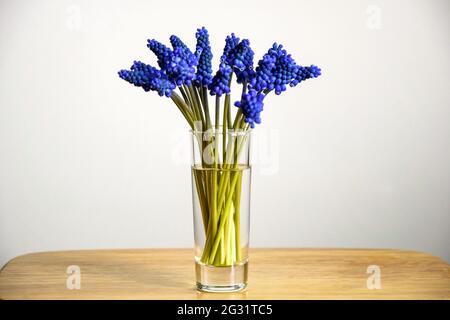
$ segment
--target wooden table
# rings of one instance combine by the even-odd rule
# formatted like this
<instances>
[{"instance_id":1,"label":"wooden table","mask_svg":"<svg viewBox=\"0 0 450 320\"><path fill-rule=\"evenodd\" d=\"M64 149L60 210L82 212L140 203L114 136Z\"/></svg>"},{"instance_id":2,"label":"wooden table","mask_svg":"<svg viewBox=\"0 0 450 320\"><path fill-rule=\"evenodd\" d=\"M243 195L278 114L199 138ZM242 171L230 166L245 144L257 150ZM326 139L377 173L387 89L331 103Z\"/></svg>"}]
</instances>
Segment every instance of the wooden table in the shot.
<instances>
[{"instance_id":1,"label":"wooden table","mask_svg":"<svg viewBox=\"0 0 450 320\"><path fill-rule=\"evenodd\" d=\"M0 273L0 299L7 299L450 299L449 265L439 258L420 252L397 250L329 249L252 249L250 254L249 277L249 286L245 292L225 294L201 293L196 291L194 285L193 249L143 249L141 250L104 250L70 251L35 253L17 257L4 266ZM81 288L68 290L66 283L68 277L67 268L72 265L79 266ZM368 289L367 278L376 276L366 272L370 265L378 266L380 271L381 289ZM377 284L371 280L370 284Z\"/></svg>"}]
</instances>

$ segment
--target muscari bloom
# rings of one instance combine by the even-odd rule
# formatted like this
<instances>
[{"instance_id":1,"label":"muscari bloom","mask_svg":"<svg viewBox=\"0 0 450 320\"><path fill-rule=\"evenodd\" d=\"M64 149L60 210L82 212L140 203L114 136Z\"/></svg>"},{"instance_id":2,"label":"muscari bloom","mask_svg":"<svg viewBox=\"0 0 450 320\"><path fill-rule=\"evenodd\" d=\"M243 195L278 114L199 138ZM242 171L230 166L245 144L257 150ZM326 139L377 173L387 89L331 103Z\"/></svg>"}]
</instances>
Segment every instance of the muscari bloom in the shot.
<instances>
[{"instance_id":1,"label":"muscari bloom","mask_svg":"<svg viewBox=\"0 0 450 320\"><path fill-rule=\"evenodd\" d=\"M163 44L153 39L152 40L148 40L148 42L147 47L155 54L157 58L157 62L161 69L165 69L170 62L171 62L173 53L171 49L167 47Z\"/></svg>"},{"instance_id":2,"label":"muscari bloom","mask_svg":"<svg viewBox=\"0 0 450 320\"><path fill-rule=\"evenodd\" d=\"M253 61L254 53L250 46L250 42L248 39L244 39L236 45L234 47L230 48L226 55L226 60L227 64L231 66L236 74L238 83L248 82L254 75L253 65Z\"/></svg>"},{"instance_id":3,"label":"muscari bloom","mask_svg":"<svg viewBox=\"0 0 450 320\"><path fill-rule=\"evenodd\" d=\"M299 66L296 76L292 82L290 84L291 87L293 87L305 80L312 78L316 78L321 75L321 69L314 65L312 65L308 67Z\"/></svg>"},{"instance_id":4,"label":"muscari bloom","mask_svg":"<svg viewBox=\"0 0 450 320\"><path fill-rule=\"evenodd\" d=\"M276 59L275 67L272 73L275 78L274 88L275 94L279 95L286 90L286 85L291 83L294 79L297 74L298 67L291 55L287 54L286 50L282 49L282 45L278 45L277 47L272 49L277 60Z\"/></svg>"},{"instance_id":5,"label":"muscari bloom","mask_svg":"<svg viewBox=\"0 0 450 320\"><path fill-rule=\"evenodd\" d=\"M120 70L118 73L121 78L130 83L136 86L141 87L146 91L157 91L160 96L170 97L175 86L168 78L166 74L160 70L149 65L143 63L139 61L135 61L129 70Z\"/></svg>"},{"instance_id":6,"label":"muscari bloom","mask_svg":"<svg viewBox=\"0 0 450 320\"><path fill-rule=\"evenodd\" d=\"M269 91L273 90L276 78L272 73L272 71L275 67L276 61L276 57L270 54L270 52L264 55L262 59L258 63L256 70L255 77L251 80L250 85L254 89L260 91L266 90Z\"/></svg>"},{"instance_id":7,"label":"muscari bloom","mask_svg":"<svg viewBox=\"0 0 450 320\"><path fill-rule=\"evenodd\" d=\"M174 54L184 60L190 65L195 66L197 66L198 62L198 57L193 53L191 51L182 41L181 39L174 35L170 36L170 41L172 45Z\"/></svg>"},{"instance_id":8,"label":"muscari bloom","mask_svg":"<svg viewBox=\"0 0 450 320\"><path fill-rule=\"evenodd\" d=\"M275 43L265 56L259 61L256 70L255 76L250 83L250 87L260 91L268 92L274 90L276 95L278 95L285 91L288 84L292 87L296 86L300 82L311 78L315 78L321 75L321 69L313 65L306 67L297 65L291 55L286 52L281 45Z\"/></svg>"},{"instance_id":9,"label":"muscari bloom","mask_svg":"<svg viewBox=\"0 0 450 320\"><path fill-rule=\"evenodd\" d=\"M148 46L152 52L154 52L158 60L158 64L172 82L179 86L184 85L182 84L190 85L195 78L195 73L198 62L197 58L181 40L175 36L171 36L171 42L174 49L173 51L164 45L155 40L148 40Z\"/></svg>"},{"instance_id":10,"label":"muscari bloom","mask_svg":"<svg viewBox=\"0 0 450 320\"><path fill-rule=\"evenodd\" d=\"M228 65L227 64L222 62L219 67L219 69L216 74L213 78L211 83L208 88L210 89L210 94L212 95L223 96L221 95L226 94L230 93L230 81L232 73L232 68Z\"/></svg>"},{"instance_id":11,"label":"muscari bloom","mask_svg":"<svg viewBox=\"0 0 450 320\"><path fill-rule=\"evenodd\" d=\"M220 61L219 69L213 78L212 81L208 87L210 90L210 94L213 95L221 96L230 92L230 82L233 70L231 66L227 63L227 59L228 55L239 43L239 39L233 33L227 37L225 41L225 46Z\"/></svg>"},{"instance_id":12,"label":"muscari bloom","mask_svg":"<svg viewBox=\"0 0 450 320\"><path fill-rule=\"evenodd\" d=\"M224 51L223 49L223 54L221 58L221 62L226 62L227 57L232 50L239 44L240 39L238 37L237 38L233 32L232 34L226 37Z\"/></svg>"},{"instance_id":13,"label":"muscari bloom","mask_svg":"<svg viewBox=\"0 0 450 320\"><path fill-rule=\"evenodd\" d=\"M245 122L250 124L251 128L254 128L255 123L259 124L261 121L260 114L263 110L263 102L265 95L253 89L250 89L249 92L242 95L241 101L235 102L235 106L241 109L244 116Z\"/></svg>"},{"instance_id":14,"label":"muscari bloom","mask_svg":"<svg viewBox=\"0 0 450 320\"><path fill-rule=\"evenodd\" d=\"M222 94L230 92L230 82L233 70L237 76L237 83L249 82L254 75L253 66L253 59L254 53L250 46L249 40L245 39L241 41L233 32L232 34L226 37L224 50L220 60L221 61L218 72L215 74L209 87L211 94L221 96Z\"/></svg>"},{"instance_id":15,"label":"muscari bloom","mask_svg":"<svg viewBox=\"0 0 450 320\"><path fill-rule=\"evenodd\" d=\"M195 54L199 61L197 67L196 80L195 78L194 84L197 86L207 86L211 84L212 80L212 70L211 61L213 56L211 50L208 32L203 26L202 28L197 30L196 35L197 42Z\"/></svg>"},{"instance_id":16,"label":"muscari bloom","mask_svg":"<svg viewBox=\"0 0 450 320\"><path fill-rule=\"evenodd\" d=\"M291 55L286 52L281 45L274 43L271 49L269 49L268 53L264 55L263 59L259 61L255 76L251 81L250 86L255 89L261 91L261 90L268 91L275 90L275 94L279 95L286 90L286 85L291 83L295 80L299 67L295 62Z\"/></svg>"}]
</instances>

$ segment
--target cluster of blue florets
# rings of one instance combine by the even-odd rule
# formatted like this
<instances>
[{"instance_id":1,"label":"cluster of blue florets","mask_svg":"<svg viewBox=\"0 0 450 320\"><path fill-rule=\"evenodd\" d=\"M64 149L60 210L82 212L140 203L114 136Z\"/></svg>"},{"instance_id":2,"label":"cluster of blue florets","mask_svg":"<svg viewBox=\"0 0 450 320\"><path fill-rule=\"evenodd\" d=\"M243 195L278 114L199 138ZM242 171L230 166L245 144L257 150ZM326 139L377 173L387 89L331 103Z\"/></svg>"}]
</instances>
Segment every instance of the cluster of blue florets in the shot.
<instances>
[{"instance_id":1,"label":"cluster of blue florets","mask_svg":"<svg viewBox=\"0 0 450 320\"><path fill-rule=\"evenodd\" d=\"M143 63L139 61L135 61L129 70L123 70L119 71L119 76L123 79L136 86L141 87L146 91L151 91L149 90L157 91L160 96L165 96L169 97L175 88L175 86L162 71L149 65Z\"/></svg>"},{"instance_id":2,"label":"cluster of blue florets","mask_svg":"<svg viewBox=\"0 0 450 320\"><path fill-rule=\"evenodd\" d=\"M250 89L248 93L243 94L240 101L235 102L235 106L241 109L244 116L245 122L249 124L253 129L256 122L258 125L261 121L260 114L263 110L263 105L264 107L263 101L265 96L264 94L253 89Z\"/></svg>"},{"instance_id":3,"label":"cluster of blue florets","mask_svg":"<svg viewBox=\"0 0 450 320\"><path fill-rule=\"evenodd\" d=\"M257 65L255 76L251 80L249 86L254 89L260 91L264 90L269 91L273 90L276 78L273 73L276 63L276 57L271 55L269 51L269 53L265 54L262 59L258 63L258 67Z\"/></svg>"},{"instance_id":4,"label":"cluster of blue florets","mask_svg":"<svg viewBox=\"0 0 450 320\"><path fill-rule=\"evenodd\" d=\"M225 46L223 52L223 54L221 58L221 62L226 62L227 60L227 58L231 51L239 44L240 40L240 38L236 37L234 33L233 33L225 38Z\"/></svg>"},{"instance_id":5,"label":"cluster of blue florets","mask_svg":"<svg viewBox=\"0 0 450 320\"><path fill-rule=\"evenodd\" d=\"M163 69L163 70L168 67L169 62L172 58L173 54L172 50L156 40L152 39L153 40L147 40L147 47L155 54L157 58L157 62L161 69Z\"/></svg>"},{"instance_id":6,"label":"cluster of blue florets","mask_svg":"<svg viewBox=\"0 0 450 320\"><path fill-rule=\"evenodd\" d=\"M172 50L155 40L148 40L148 46L152 52L154 52L158 59L158 64L167 75L169 79L179 86L185 84L190 85L195 78L196 68L198 63L198 59L182 41L177 36L172 36L170 40L173 47L173 50Z\"/></svg>"},{"instance_id":7,"label":"cluster of blue florets","mask_svg":"<svg viewBox=\"0 0 450 320\"><path fill-rule=\"evenodd\" d=\"M229 94L231 90L230 87L230 83L233 69L227 64L223 62L219 65L219 69L213 78L211 83L209 87L211 95L216 95L220 97L224 94Z\"/></svg>"},{"instance_id":8,"label":"cluster of blue florets","mask_svg":"<svg viewBox=\"0 0 450 320\"><path fill-rule=\"evenodd\" d=\"M299 66L297 73L294 79L290 84L291 87L293 87L305 80L312 78L316 78L321 75L321 69L314 65L312 65L307 67Z\"/></svg>"},{"instance_id":9,"label":"cluster of blue florets","mask_svg":"<svg viewBox=\"0 0 450 320\"><path fill-rule=\"evenodd\" d=\"M257 92L258 94L252 93L253 101L257 101L262 104L263 98L259 94L266 94L273 90L278 95L285 91L288 84L292 87L307 79L318 77L321 73L321 69L316 66L305 67L297 65L291 55L286 52L282 45L275 43L258 63L256 70L251 74L249 84L250 92ZM235 105L240 107L245 117L245 121L253 127L254 123L259 123L260 117L258 112L262 112L262 107L246 108L241 107L251 105L251 103L244 101L249 99L248 95L244 95L240 103ZM259 100L255 100L257 96Z\"/></svg>"},{"instance_id":10,"label":"cluster of blue florets","mask_svg":"<svg viewBox=\"0 0 450 320\"><path fill-rule=\"evenodd\" d=\"M255 75L250 84L251 87L257 90L267 92L274 90L275 94L279 95L286 90L286 85L294 86L303 80L304 67L297 65L294 59L286 51L282 46L275 43L258 63Z\"/></svg>"},{"instance_id":11,"label":"cluster of blue florets","mask_svg":"<svg viewBox=\"0 0 450 320\"><path fill-rule=\"evenodd\" d=\"M236 75L238 83L242 83L247 82L253 78L254 74L253 65L253 61L254 53L250 46L250 42L248 39L244 39L235 46L228 52L227 59L227 63L231 66Z\"/></svg>"},{"instance_id":12,"label":"cluster of blue florets","mask_svg":"<svg viewBox=\"0 0 450 320\"><path fill-rule=\"evenodd\" d=\"M196 74L195 85L199 87L202 86L207 86L211 84L212 80L212 63L211 63L213 55L212 54L210 45L208 31L204 27L197 30L196 36L197 42L195 54L198 58L197 72Z\"/></svg>"},{"instance_id":13,"label":"cluster of blue florets","mask_svg":"<svg viewBox=\"0 0 450 320\"><path fill-rule=\"evenodd\" d=\"M174 51L179 49L178 53L179 57L183 59L188 60L195 59L195 57L193 57L193 54L186 44L184 44L180 38L173 34L170 38L170 42Z\"/></svg>"},{"instance_id":14,"label":"cluster of blue florets","mask_svg":"<svg viewBox=\"0 0 450 320\"><path fill-rule=\"evenodd\" d=\"M216 95L220 97L224 94L227 94L231 92L230 85L233 69L229 62L229 55L232 50L237 46L240 40L233 33L225 38L225 46L220 61L219 69L214 76L211 83L208 87L210 90L211 95Z\"/></svg>"},{"instance_id":15,"label":"cluster of blue florets","mask_svg":"<svg viewBox=\"0 0 450 320\"><path fill-rule=\"evenodd\" d=\"M197 30L196 35L197 42L194 54L181 39L174 35L170 37L172 49L155 40L148 40L147 46L156 55L158 64L161 70L136 60L130 70L119 70L119 77L147 91L156 91L159 95L170 97L176 86L187 85L194 85L198 87L207 87L212 95L220 96L230 93L231 80L234 72L238 83L242 83L247 86L248 92L243 94L240 101L234 104L241 109L245 120L252 127L261 121L260 113L263 109L263 99L269 92L273 91L278 95L285 91L288 85L294 87L304 80L321 76L321 69L314 65L304 67L297 64L281 45L274 43L273 45L258 63L255 70L253 66L254 53L250 46L249 40L245 39L241 40L233 33L226 38L223 53L221 57L218 71L212 77L212 55L208 32L204 27Z\"/></svg>"}]
</instances>

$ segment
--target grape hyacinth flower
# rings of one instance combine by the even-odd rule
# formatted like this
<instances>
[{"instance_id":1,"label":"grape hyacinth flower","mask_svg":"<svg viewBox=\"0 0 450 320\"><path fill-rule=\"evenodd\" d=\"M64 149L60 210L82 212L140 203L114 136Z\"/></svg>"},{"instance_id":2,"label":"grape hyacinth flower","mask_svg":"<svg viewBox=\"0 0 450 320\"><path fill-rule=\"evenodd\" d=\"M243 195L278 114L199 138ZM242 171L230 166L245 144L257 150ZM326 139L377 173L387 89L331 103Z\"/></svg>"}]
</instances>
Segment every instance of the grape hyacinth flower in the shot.
<instances>
[{"instance_id":1,"label":"grape hyacinth flower","mask_svg":"<svg viewBox=\"0 0 450 320\"><path fill-rule=\"evenodd\" d=\"M269 91L273 90L275 81L276 79L272 72L275 67L276 61L276 57L270 54L270 52L264 55L262 59L258 62L258 66L257 66L255 75L250 83L250 87L256 89L254 90L262 91L264 90Z\"/></svg>"},{"instance_id":2,"label":"grape hyacinth flower","mask_svg":"<svg viewBox=\"0 0 450 320\"><path fill-rule=\"evenodd\" d=\"M164 96L169 97L172 95L172 91L175 89L175 85L169 81L167 76L161 71L149 65L143 63L139 61L135 61L129 70L120 70L119 73L120 78L121 78L136 86L141 87L146 91L157 91L160 96Z\"/></svg>"},{"instance_id":3,"label":"grape hyacinth flower","mask_svg":"<svg viewBox=\"0 0 450 320\"><path fill-rule=\"evenodd\" d=\"M171 40L174 45L174 49L173 51L156 40L148 40L148 46L152 52L154 52L158 59L158 64L168 77L172 81L178 86L185 84L190 85L195 78L196 67L198 63L198 59L179 39L172 36Z\"/></svg>"},{"instance_id":4,"label":"grape hyacinth flower","mask_svg":"<svg viewBox=\"0 0 450 320\"><path fill-rule=\"evenodd\" d=\"M321 73L320 69L313 65L309 67L304 67L297 65L291 55L286 52L281 45L275 43L265 56L258 62L258 66L256 69L256 73L250 84L251 87L257 90L267 92L274 90L277 96L286 90L286 85L289 84L292 88L302 81L308 79L318 77Z\"/></svg>"},{"instance_id":5,"label":"grape hyacinth flower","mask_svg":"<svg viewBox=\"0 0 450 320\"><path fill-rule=\"evenodd\" d=\"M239 44L240 40L238 37L237 38L233 32L232 34L226 37L225 42L225 46L223 52L223 54L221 58L221 62L225 62L226 61L228 56L233 49Z\"/></svg>"},{"instance_id":6,"label":"grape hyacinth flower","mask_svg":"<svg viewBox=\"0 0 450 320\"><path fill-rule=\"evenodd\" d=\"M226 55L226 60L229 65L232 66L235 73L237 77L237 82L240 83L248 82L252 78L254 74L253 65L253 61L254 53L250 46L250 42L248 39L244 39L228 51Z\"/></svg>"},{"instance_id":7,"label":"grape hyacinth flower","mask_svg":"<svg viewBox=\"0 0 450 320\"><path fill-rule=\"evenodd\" d=\"M198 58L199 61L197 66L197 70L195 82L194 82L197 87L204 86L208 86L212 81L212 68L211 61L213 56L211 50L209 39L208 31L204 27L197 30L196 36L197 42L195 54Z\"/></svg>"},{"instance_id":8,"label":"grape hyacinth flower","mask_svg":"<svg viewBox=\"0 0 450 320\"><path fill-rule=\"evenodd\" d=\"M192 58L191 55L193 54L189 48L184 44L180 38L175 35L173 35L170 37L170 41L173 48L173 50L175 50L179 49L179 54L181 58L188 60Z\"/></svg>"},{"instance_id":9,"label":"grape hyacinth flower","mask_svg":"<svg viewBox=\"0 0 450 320\"><path fill-rule=\"evenodd\" d=\"M152 39L153 40L147 40L148 42L147 46L156 56L158 60L157 61L158 64L161 69L166 69L171 60L173 55L172 50L156 40Z\"/></svg>"},{"instance_id":10,"label":"grape hyacinth flower","mask_svg":"<svg viewBox=\"0 0 450 320\"><path fill-rule=\"evenodd\" d=\"M298 67L293 59L290 54L287 54L286 50L283 49L282 45L278 45L278 47L275 43L272 49L273 53L276 57L275 69L271 72L275 78L275 85L274 90L277 95L281 94L282 92L286 90L286 85L292 82L297 74Z\"/></svg>"},{"instance_id":11,"label":"grape hyacinth flower","mask_svg":"<svg viewBox=\"0 0 450 320\"><path fill-rule=\"evenodd\" d=\"M312 78L316 78L321 75L321 69L314 65L312 65L308 67L299 66L297 73L294 79L290 84L291 87L294 87L301 82L308 79Z\"/></svg>"},{"instance_id":12,"label":"grape hyacinth flower","mask_svg":"<svg viewBox=\"0 0 450 320\"><path fill-rule=\"evenodd\" d=\"M240 39L233 33L225 38L225 46L220 61L219 69L213 78L211 83L208 88L210 89L210 94L215 95L219 97L225 93L226 94L230 93L230 83L232 75L233 70L231 66L227 63L229 53L239 44Z\"/></svg>"},{"instance_id":13,"label":"grape hyacinth flower","mask_svg":"<svg viewBox=\"0 0 450 320\"><path fill-rule=\"evenodd\" d=\"M258 91L251 89L248 93L244 93L240 101L235 102L235 106L241 109L244 116L244 121L249 124L251 128L254 128L255 123L259 124L261 121L260 114L263 110L263 101L266 96L262 93L258 93Z\"/></svg>"},{"instance_id":14,"label":"grape hyacinth flower","mask_svg":"<svg viewBox=\"0 0 450 320\"><path fill-rule=\"evenodd\" d=\"M292 83L297 75L297 71L299 67L295 62L291 55L287 53L283 46L276 43L274 43L262 60L259 61L255 77L252 79L251 86L258 90L263 90L267 91L275 90L275 94L279 95L286 90L286 85Z\"/></svg>"},{"instance_id":15,"label":"grape hyacinth flower","mask_svg":"<svg viewBox=\"0 0 450 320\"><path fill-rule=\"evenodd\" d=\"M231 78L232 72L232 68L228 65L226 63L222 62L219 67L219 69L215 76L213 78L211 83L209 87L211 96L212 95L216 95L219 97L223 95L223 94L227 94L230 93L230 87L229 83Z\"/></svg>"}]
</instances>

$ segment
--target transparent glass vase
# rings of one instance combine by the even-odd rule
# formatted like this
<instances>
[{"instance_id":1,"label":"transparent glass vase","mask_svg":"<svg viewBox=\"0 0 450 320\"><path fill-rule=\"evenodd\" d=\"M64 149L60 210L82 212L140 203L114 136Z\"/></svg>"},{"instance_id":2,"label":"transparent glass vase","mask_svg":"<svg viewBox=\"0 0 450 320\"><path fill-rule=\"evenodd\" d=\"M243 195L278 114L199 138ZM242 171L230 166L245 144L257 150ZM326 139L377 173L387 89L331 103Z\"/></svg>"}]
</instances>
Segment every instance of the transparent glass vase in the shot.
<instances>
[{"instance_id":1,"label":"transparent glass vase","mask_svg":"<svg viewBox=\"0 0 450 320\"><path fill-rule=\"evenodd\" d=\"M251 173L250 158L250 145L251 131L237 131L217 129L212 129L208 131L191 131L193 160L192 167L192 186L195 250L196 283L198 290L212 292L226 292L242 290L247 286L250 206Z\"/></svg>"}]
</instances>

